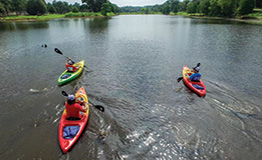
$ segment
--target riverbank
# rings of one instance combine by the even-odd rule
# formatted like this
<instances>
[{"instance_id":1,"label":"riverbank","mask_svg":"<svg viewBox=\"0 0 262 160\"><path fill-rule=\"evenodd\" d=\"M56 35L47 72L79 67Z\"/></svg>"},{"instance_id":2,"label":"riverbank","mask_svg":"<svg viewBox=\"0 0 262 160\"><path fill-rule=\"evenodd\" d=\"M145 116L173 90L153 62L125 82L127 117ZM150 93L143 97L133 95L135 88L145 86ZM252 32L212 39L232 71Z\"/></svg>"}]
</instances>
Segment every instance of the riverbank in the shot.
<instances>
[{"instance_id":1,"label":"riverbank","mask_svg":"<svg viewBox=\"0 0 262 160\"><path fill-rule=\"evenodd\" d=\"M179 12L175 14L176 13L170 13L170 15L179 15L192 18L209 19L221 19L225 20L236 21L252 24L262 25L262 9L254 9L254 13L253 13L246 15L236 17L232 18L220 17L214 17L204 16L203 14L199 13L189 14L185 12Z\"/></svg>"},{"instance_id":2,"label":"riverbank","mask_svg":"<svg viewBox=\"0 0 262 160\"><path fill-rule=\"evenodd\" d=\"M15 21L44 21L54 19L66 18L83 17L105 17L99 12L100 13L87 12L75 13L69 12L71 13L61 14L50 14L38 16L23 15L15 16L6 16L0 17L0 22ZM106 14L108 15L106 16L114 16L115 14L111 12Z\"/></svg>"},{"instance_id":3,"label":"riverbank","mask_svg":"<svg viewBox=\"0 0 262 160\"><path fill-rule=\"evenodd\" d=\"M0 17L0 22L17 21L44 21L53 19L68 18L88 17L104 17L99 11L98 13L88 12L75 13L69 12L71 13L61 14L50 14L38 16L23 15L15 16L13 15ZM181 12L175 13L171 12L170 15L178 15L192 18L211 19L222 19L224 20L237 21L252 24L262 25L262 9L254 9L255 12L250 14L233 18L218 17L214 17L204 16L203 14L199 13L189 14L185 12ZM127 15L142 14L146 14L141 12L137 12L135 13L120 13L120 15ZM108 13L107 12L107 16L113 16L117 15L112 12ZM159 12L154 12L156 13L151 13L154 14L162 14Z\"/></svg>"}]
</instances>

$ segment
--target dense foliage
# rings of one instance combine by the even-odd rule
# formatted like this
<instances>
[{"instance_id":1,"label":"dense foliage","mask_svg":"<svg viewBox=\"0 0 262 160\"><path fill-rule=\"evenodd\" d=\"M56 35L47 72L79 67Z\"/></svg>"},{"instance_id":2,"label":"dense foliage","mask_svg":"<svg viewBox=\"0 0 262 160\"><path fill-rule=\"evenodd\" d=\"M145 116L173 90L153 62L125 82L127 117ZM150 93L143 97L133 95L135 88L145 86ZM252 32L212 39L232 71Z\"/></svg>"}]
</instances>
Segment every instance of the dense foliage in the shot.
<instances>
[{"instance_id":1,"label":"dense foliage","mask_svg":"<svg viewBox=\"0 0 262 160\"><path fill-rule=\"evenodd\" d=\"M262 9L262 0L182 0L184 1L176 0L167 0L164 4L160 5L141 7L121 7L122 12L126 12L130 13L137 12L147 13L162 12L163 14L167 14L181 12L186 12L191 14L198 13L199 13L206 16L214 16L229 17L233 17L237 15L243 15L247 14L252 13L254 8L257 7L257 8L261 7Z\"/></svg>"},{"instance_id":2,"label":"dense foliage","mask_svg":"<svg viewBox=\"0 0 262 160\"><path fill-rule=\"evenodd\" d=\"M29 0L26 6L26 10L28 14L33 15L42 15L46 13L47 12L47 8L44 0Z\"/></svg>"},{"instance_id":3,"label":"dense foliage","mask_svg":"<svg viewBox=\"0 0 262 160\"><path fill-rule=\"evenodd\" d=\"M123 13L142 13L147 14L158 13L167 14L181 12L185 12L193 14L195 13L199 13L206 16L214 16L229 17L233 17L237 15L245 15L253 12L253 8L262 8L262 0L182 0L168 0L161 5L148 6L140 7L132 7L128 6L119 8L117 5L111 3L110 0L82 0L82 6L78 3L73 4L69 4L65 1L57 1L55 0L51 3L45 3L45 0L0 0L0 15L18 14L17 15L23 14L40 15L48 13L55 14L63 14L71 12L77 13L78 12L101 12L101 14L106 15L113 13L125 12Z\"/></svg>"},{"instance_id":4,"label":"dense foliage","mask_svg":"<svg viewBox=\"0 0 262 160\"><path fill-rule=\"evenodd\" d=\"M54 14L56 13L63 14L71 12L71 11L75 13L78 12L101 12L105 15L110 12L116 13L120 12L120 8L116 5L109 2L109 0L82 0L83 4L81 5L78 3L72 4L68 4L68 2L64 1L58 1L54 0L52 3L48 3L46 4L45 0L0 0L0 15L7 15L16 13L18 15L22 14L37 15L42 15L48 13Z\"/></svg>"},{"instance_id":5,"label":"dense foliage","mask_svg":"<svg viewBox=\"0 0 262 160\"><path fill-rule=\"evenodd\" d=\"M164 4L160 6L161 10L163 14L168 14L171 12L177 13L178 12L197 13L201 13L204 15L209 16L213 16L232 17L238 15L243 15L247 14L252 13L254 8L257 7L261 7L261 2L262 0L184 0L181 2L178 0L167 0Z\"/></svg>"}]
</instances>

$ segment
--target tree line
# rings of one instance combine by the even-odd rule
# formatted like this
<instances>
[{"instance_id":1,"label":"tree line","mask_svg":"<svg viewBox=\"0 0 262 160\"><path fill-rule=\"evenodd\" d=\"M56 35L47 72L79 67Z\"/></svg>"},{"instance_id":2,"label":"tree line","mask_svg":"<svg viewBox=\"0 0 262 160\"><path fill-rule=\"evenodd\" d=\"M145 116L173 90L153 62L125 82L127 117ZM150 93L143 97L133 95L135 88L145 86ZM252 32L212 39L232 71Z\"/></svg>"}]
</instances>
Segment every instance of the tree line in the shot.
<instances>
[{"instance_id":1,"label":"tree line","mask_svg":"<svg viewBox=\"0 0 262 160\"><path fill-rule=\"evenodd\" d=\"M0 0L0 15L8 15L11 13L15 13L18 15L22 14L37 15L42 15L47 13L56 14L54 13L63 14L70 12L100 12L105 15L109 12L119 13L120 12L141 12L147 14L158 12L165 14L175 13L179 12L196 13L200 13L206 16L214 16L229 17L233 17L237 15L244 15L253 12L254 7L262 8L262 0L182 0L184 1L176 0L168 0L161 5L148 6L142 7L123 7L119 8L117 5L113 4L108 0L82 0L82 6L78 3L72 4L68 4L68 2L57 1L55 0L51 3L46 3L45 0Z\"/></svg>"},{"instance_id":2,"label":"tree line","mask_svg":"<svg viewBox=\"0 0 262 160\"><path fill-rule=\"evenodd\" d=\"M0 0L0 15L8 15L11 13L15 13L18 15L22 14L37 15L42 15L48 13L54 14L58 13L59 14L64 14L70 12L100 12L104 15L109 12L113 12L116 13L120 11L119 7L116 5L107 0L82 0L82 6L78 3L72 4L68 4L68 2L57 1L55 0L51 3L46 3L45 0Z\"/></svg>"},{"instance_id":3,"label":"tree line","mask_svg":"<svg viewBox=\"0 0 262 160\"><path fill-rule=\"evenodd\" d=\"M167 0L166 2L161 5L148 6L142 7L131 7L129 6L125 7L121 7L122 11L125 12L142 12L146 14L150 13L159 12L166 14L181 12L186 12L191 14L194 13L200 13L206 16L230 17L233 17L239 15L245 15L251 13L252 13L254 8L262 8L262 0L183 0L182 2L179 0Z\"/></svg>"}]
</instances>

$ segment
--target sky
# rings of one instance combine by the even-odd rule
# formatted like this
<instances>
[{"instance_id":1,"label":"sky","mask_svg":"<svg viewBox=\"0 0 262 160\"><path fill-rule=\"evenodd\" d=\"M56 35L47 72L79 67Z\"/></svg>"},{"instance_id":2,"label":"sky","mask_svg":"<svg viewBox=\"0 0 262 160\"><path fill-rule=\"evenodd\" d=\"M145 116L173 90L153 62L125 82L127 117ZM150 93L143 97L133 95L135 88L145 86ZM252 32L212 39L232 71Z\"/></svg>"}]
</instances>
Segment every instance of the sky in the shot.
<instances>
[{"instance_id":1,"label":"sky","mask_svg":"<svg viewBox=\"0 0 262 160\"><path fill-rule=\"evenodd\" d=\"M162 4L167 0L108 0L112 3L115 4L119 7L128 6L144 6L151 5ZM64 1L69 3L70 4L74 4L76 2L80 4L82 4L81 0L55 0L58 1ZM54 1L52 0L46 0L44 1L52 3Z\"/></svg>"}]
</instances>

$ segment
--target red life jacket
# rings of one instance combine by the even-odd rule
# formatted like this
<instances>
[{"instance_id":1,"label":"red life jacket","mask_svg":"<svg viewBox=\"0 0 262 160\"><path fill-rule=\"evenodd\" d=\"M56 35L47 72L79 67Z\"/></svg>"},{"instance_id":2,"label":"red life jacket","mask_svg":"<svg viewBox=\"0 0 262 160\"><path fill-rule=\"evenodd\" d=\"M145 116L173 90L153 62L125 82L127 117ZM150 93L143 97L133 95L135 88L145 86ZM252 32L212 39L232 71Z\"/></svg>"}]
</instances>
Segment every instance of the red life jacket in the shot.
<instances>
[{"instance_id":1,"label":"red life jacket","mask_svg":"<svg viewBox=\"0 0 262 160\"><path fill-rule=\"evenodd\" d=\"M78 69L76 66L70 65L67 63L65 63L66 69L71 72L76 72Z\"/></svg>"},{"instance_id":2,"label":"red life jacket","mask_svg":"<svg viewBox=\"0 0 262 160\"><path fill-rule=\"evenodd\" d=\"M82 108L82 107L81 105L77 103L71 104L71 105L66 102L65 105L67 116L67 118L72 117L77 118L81 118L81 114L80 112Z\"/></svg>"}]
</instances>

